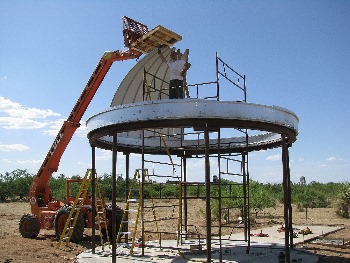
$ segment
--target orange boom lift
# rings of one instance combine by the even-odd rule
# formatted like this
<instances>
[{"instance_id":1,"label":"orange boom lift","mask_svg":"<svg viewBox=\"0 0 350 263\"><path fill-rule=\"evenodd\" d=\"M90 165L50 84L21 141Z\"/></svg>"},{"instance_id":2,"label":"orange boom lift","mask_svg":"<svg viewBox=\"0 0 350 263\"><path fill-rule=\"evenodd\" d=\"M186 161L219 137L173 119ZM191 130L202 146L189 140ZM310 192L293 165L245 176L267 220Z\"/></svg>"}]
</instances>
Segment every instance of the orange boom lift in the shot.
<instances>
[{"instance_id":1,"label":"orange boom lift","mask_svg":"<svg viewBox=\"0 0 350 263\"><path fill-rule=\"evenodd\" d=\"M63 228L62 224L55 224L55 218L59 213L60 209L73 204L75 200L69 197L69 183L79 182L79 180L67 180L67 198L63 201L57 200L53 198L50 187L48 183L51 178L53 173L57 172L60 160L66 148L75 132L80 125L80 122L87 108L110 68L113 62L139 58L142 54L142 52L129 48L130 43L135 41L148 32L148 27L127 17L123 17L123 31L125 43L129 49L125 51L121 51L105 52L97 65L68 118L63 124L37 174L34 178L29 193L31 209L31 214L23 215L20 221L19 230L22 236L26 238L36 238L41 229L55 229L56 236L59 237ZM87 196L84 201L84 210L81 212L86 220L85 227L92 227L91 216L91 201ZM64 219L67 221L67 214ZM63 220L56 220L58 222Z\"/></svg>"},{"instance_id":2,"label":"orange boom lift","mask_svg":"<svg viewBox=\"0 0 350 263\"><path fill-rule=\"evenodd\" d=\"M92 228L92 205L91 200L87 194L87 188L91 180L87 173L83 179L73 179L67 180L67 198L63 201L57 200L52 196L51 189L48 183L51 178L53 173L57 172L60 160L65 150L76 130L80 125L81 119L95 94L109 70L113 62L139 58L143 53L147 53L161 46L170 46L181 39L181 36L159 25L151 31L144 25L134 20L124 16L122 19L123 29L124 44L128 49L125 51L119 51L105 52L97 65L68 118L63 124L37 174L34 178L29 193L31 209L31 214L23 215L20 221L19 230L22 236L26 238L36 238L41 229L54 229L56 236L62 240L62 233L67 225L66 221L74 218L68 218L72 209L76 206L78 198L80 203L80 218L83 223L76 223L81 228L78 235L73 233L72 242L79 242L83 236L84 227ZM107 231L111 234L111 223L112 211L110 206L106 206L103 199L101 202L104 206L104 212L105 224L99 224L94 228ZM81 190L85 187L84 194L76 198L69 195L69 188L70 183L81 183ZM121 218L115 222L119 226Z\"/></svg>"}]
</instances>

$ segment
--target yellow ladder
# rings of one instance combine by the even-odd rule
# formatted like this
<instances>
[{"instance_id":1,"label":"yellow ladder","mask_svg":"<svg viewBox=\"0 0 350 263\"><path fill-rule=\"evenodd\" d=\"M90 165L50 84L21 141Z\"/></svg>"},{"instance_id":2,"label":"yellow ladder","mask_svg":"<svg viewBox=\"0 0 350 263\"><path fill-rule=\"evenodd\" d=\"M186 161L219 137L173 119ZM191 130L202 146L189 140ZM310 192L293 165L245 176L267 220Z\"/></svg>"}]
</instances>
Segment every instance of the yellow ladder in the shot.
<instances>
[{"instance_id":1,"label":"yellow ladder","mask_svg":"<svg viewBox=\"0 0 350 263\"><path fill-rule=\"evenodd\" d=\"M65 224L64 228L60 236L60 239L57 245L58 249L63 241L65 241L67 246L69 243L72 235L78 218L82 207L84 203L90 183L92 175L92 173L91 169L88 169L81 183L80 188L73 204L70 210L70 212Z\"/></svg>"},{"instance_id":2,"label":"yellow ladder","mask_svg":"<svg viewBox=\"0 0 350 263\"><path fill-rule=\"evenodd\" d=\"M135 243L137 229L141 208L142 200L142 196L141 181L146 177L144 177L146 170L136 169L134 175L128 195L123 215L119 229L117 237L117 242L120 242L121 235L124 234L128 235L132 233L132 238L130 250L130 254L132 256ZM133 231L131 232L122 230L126 230L124 226L130 223L134 224ZM129 214L133 213L137 213L133 221L129 219ZM131 202L137 204L137 209L131 209L130 206ZM135 193L138 193L138 196L134 197ZM140 175L140 170L142 172Z\"/></svg>"},{"instance_id":3,"label":"yellow ladder","mask_svg":"<svg viewBox=\"0 0 350 263\"><path fill-rule=\"evenodd\" d=\"M65 241L67 246L69 243L72 235L78 218L89 188L90 184L92 180L92 170L88 169L81 183L80 188L74 202L72 206L66 222L63 230L60 236L60 239L56 247L59 248L62 242ZM103 236L101 231L102 227L107 227L106 215L104 210L105 204L97 177L95 179L98 195L95 199L96 217L97 222L96 223L98 226L101 243L102 249L104 250ZM108 244L110 247L110 242L107 234Z\"/></svg>"},{"instance_id":4,"label":"yellow ladder","mask_svg":"<svg viewBox=\"0 0 350 263\"><path fill-rule=\"evenodd\" d=\"M104 250L104 245L102 231L101 231L103 226L104 227L106 231L107 235L107 242L109 249L110 247L110 241L108 232L107 227L107 222L105 208L106 205L105 204L104 198L103 198L100 186L98 182L97 175L96 178L96 185L98 197L97 195L95 199L96 214L96 218L97 222L96 223L98 226L101 243L102 250Z\"/></svg>"}]
</instances>

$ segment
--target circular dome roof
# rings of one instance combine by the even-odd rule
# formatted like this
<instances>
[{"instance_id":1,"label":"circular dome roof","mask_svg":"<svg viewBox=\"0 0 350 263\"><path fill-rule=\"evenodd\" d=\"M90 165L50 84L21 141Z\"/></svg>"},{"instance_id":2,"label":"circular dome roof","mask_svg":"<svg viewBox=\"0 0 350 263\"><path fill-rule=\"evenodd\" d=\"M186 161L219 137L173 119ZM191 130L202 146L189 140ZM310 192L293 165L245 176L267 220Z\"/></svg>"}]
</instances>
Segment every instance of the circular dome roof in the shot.
<instances>
[{"instance_id":1,"label":"circular dome roof","mask_svg":"<svg viewBox=\"0 0 350 263\"><path fill-rule=\"evenodd\" d=\"M143 96L144 93L143 88L144 71L147 71L146 78L147 84L156 86L157 90L153 89L150 93L151 100L166 99L168 98L168 94L169 72L167 64L162 61L156 49L145 56L130 70L121 83L118 88L113 98L111 103L111 107L120 105L125 104L144 101ZM170 53L175 48L169 48L167 47L162 49L162 53L166 60L170 60ZM185 51L181 58L186 60L187 55Z\"/></svg>"}]
</instances>

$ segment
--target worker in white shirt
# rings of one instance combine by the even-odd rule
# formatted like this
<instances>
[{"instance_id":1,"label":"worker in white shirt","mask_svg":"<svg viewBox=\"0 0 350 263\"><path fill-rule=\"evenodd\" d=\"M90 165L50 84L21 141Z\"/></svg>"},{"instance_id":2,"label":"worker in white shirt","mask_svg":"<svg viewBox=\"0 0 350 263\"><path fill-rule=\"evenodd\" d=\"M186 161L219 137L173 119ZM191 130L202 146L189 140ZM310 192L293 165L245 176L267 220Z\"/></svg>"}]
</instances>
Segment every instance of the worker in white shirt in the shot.
<instances>
[{"instance_id":1,"label":"worker in white shirt","mask_svg":"<svg viewBox=\"0 0 350 263\"><path fill-rule=\"evenodd\" d=\"M169 98L172 99L183 99L184 97L184 90L183 92L184 84L184 78L186 75L187 70L191 67L191 64L184 60L180 59L178 59L179 53L179 49L177 53L174 48L170 54L170 60L168 61L165 59L160 49L158 49L158 53L163 62L167 64L169 68L170 72L169 94Z\"/></svg>"}]
</instances>

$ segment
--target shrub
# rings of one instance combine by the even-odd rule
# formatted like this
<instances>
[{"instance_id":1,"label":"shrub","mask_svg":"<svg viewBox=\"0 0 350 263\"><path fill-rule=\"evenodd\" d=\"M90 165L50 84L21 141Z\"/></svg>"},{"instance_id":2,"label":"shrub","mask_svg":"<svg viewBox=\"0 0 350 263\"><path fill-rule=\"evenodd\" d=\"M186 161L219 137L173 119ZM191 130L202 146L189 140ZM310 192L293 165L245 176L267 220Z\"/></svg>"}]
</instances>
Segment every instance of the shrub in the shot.
<instances>
[{"instance_id":1,"label":"shrub","mask_svg":"<svg viewBox=\"0 0 350 263\"><path fill-rule=\"evenodd\" d=\"M349 182L345 182L344 184L343 182L338 197L339 198L338 205L338 214L345 218L349 218L349 214L350 196L350 184Z\"/></svg>"}]
</instances>

